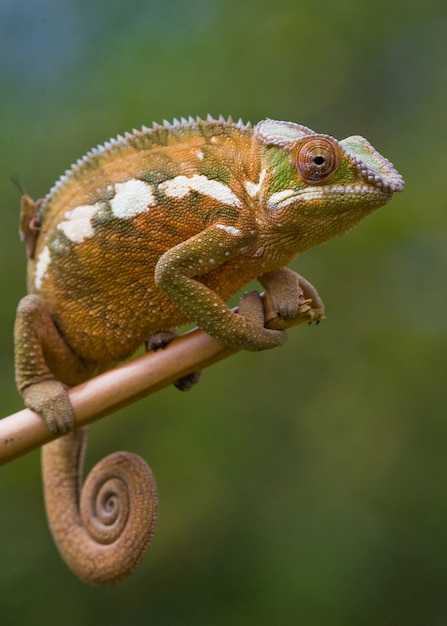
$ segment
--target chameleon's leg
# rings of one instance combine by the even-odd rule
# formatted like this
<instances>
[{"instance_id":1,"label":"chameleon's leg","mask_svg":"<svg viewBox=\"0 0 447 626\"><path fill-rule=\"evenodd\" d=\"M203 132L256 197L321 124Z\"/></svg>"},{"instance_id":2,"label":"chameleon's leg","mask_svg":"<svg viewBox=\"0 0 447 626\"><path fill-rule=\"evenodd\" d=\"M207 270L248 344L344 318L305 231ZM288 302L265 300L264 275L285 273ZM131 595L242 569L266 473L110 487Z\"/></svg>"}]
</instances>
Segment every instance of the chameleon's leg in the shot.
<instances>
[{"instance_id":1,"label":"chameleon's leg","mask_svg":"<svg viewBox=\"0 0 447 626\"><path fill-rule=\"evenodd\" d=\"M324 306L318 293L314 287L304 278L289 268L283 268L263 274L258 278L259 282L266 288L266 297L270 300L271 308L284 320L295 318L298 313L302 297L312 301L312 307L320 309L324 312Z\"/></svg>"},{"instance_id":2,"label":"chameleon's leg","mask_svg":"<svg viewBox=\"0 0 447 626\"><path fill-rule=\"evenodd\" d=\"M240 253L242 241L233 234L234 229L215 224L186 241L169 250L159 258L155 271L155 279L157 284L181 310L186 317L225 345L252 350L258 350L270 348L281 345L288 337L284 331L270 330L265 328L261 319L257 315L253 317L234 313L217 294L194 277L206 274Z\"/></svg>"},{"instance_id":3,"label":"chameleon's leg","mask_svg":"<svg viewBox=\"0 0 447 626\"><path fill-rule=\"evenodd\" d=\"M71 350L58 331L42 299L36 295L30 295L23 298L18 305L14 332L16 381L18 389L24 399L26 405L44 418L50 430L55 433L63 433L73 428L74 418L65 385L54 378L58 371L71 373L72 379L63 381L69 385L79 382L88 376L88 368Z\"/></svg>"}]
</instances>

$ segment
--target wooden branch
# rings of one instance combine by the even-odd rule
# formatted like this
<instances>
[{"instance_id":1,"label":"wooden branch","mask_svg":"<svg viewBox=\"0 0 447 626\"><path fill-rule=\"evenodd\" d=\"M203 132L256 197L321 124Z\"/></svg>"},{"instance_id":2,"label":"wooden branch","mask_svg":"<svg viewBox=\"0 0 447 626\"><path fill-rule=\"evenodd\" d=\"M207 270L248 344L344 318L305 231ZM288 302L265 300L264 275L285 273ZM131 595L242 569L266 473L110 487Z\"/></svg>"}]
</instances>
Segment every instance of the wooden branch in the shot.
<instances>
[{"instance_id":1,"label":"wooden branch","mask_svg":"<svg viewBox=\"0 0 447 626\"><path fill-rule=\"evenodd\" d=\"M201 370L239 351L226 347L199 329L187 333L176 339L165 349L148 353L70 389L69 396L74 410L76 427L83 426L160 389L193 372ZM35 449L59 436L50 433L42 418L28 408L0 420L0 465L8 462ZM324 306L312 286L304 283L299 312L295 318L285 321L278 317L264 296L266 327L273 329L284 329L297 325L318 321L324 317Z\"/></svg>"}]
</instances>

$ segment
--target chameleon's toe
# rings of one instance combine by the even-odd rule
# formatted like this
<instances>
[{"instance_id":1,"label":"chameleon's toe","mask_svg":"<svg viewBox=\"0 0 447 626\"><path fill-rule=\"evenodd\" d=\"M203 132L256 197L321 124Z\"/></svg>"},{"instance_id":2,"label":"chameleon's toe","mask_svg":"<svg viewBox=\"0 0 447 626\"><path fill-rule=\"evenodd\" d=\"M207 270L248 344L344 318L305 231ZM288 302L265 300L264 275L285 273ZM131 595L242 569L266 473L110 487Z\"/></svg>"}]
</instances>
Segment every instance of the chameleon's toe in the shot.
<instances>
[{"instance_id":1,"label":"chameleon's toe","mask_svg":"<svg viewBox=\"0 0 447 626\"><path fill-rule=\"evenodd\" d=\"M251 291L244 294L239 301L238 310L239 315L240 315L246 319L246 321L256 326L263 326L264 322L264 311L261 297L257 291Z\"/></svg>"},{"instance_id":2,"label":"chameleon's toe","mask_svg":"<svg viewBox=\"0 0 447 626\"><path fill-rule=\"evenodd\" d=\"M299 311L300 299L302 294L301 277L296 273L288 268L281 268L281 269L269 272L260 277L260 282L266 289L265 295L267 308L275 311L278 316L284 320L294 319Z\"/></svg>"},{"instance_id":3,"label":"chameleon's toe","mask_svg":"<svg viewBox=\"0 0 447 626\"><path fill-rule=\"evenodd\" d=\"M68 397L67 391L63 384L54 380L47 380L31 385L23 391L23 395L26 406L40 415L45 421L49 429L53 433L66 433L74 428L74 415L72 407Z\"/></svg>"},{"instance_id":4,"label":"chameleon's toe","mask_svg":"<svg viewBox=\"0 0 447 626\"><path fill-rule=\"evenodd\" d=\"M169 331L160 331L151 336L147 342L146 340L146 349L156 351L165 347L178 336L176 332L168 330Z\"/></svg>"},{"instance_id":5,"label":"chameleon's toe","mask_svg":"<svg viewBox=\"0 0 447 626\"><path fill-rule=\"evenodd\" d=\"M194 372L188 375L181 378L174 382L174 386L181 391L189 391L194 385L198 383L201 377L201 373L200 371Z\"/></svg>"},{"instance_id":6,"label":"chameleon's toe","mask_svg":"<svg viewBox=\"0 0 447 626\"><path fill-rule=\"evenodd\" d=\"M321 312L319 317L324 318L325 309L324 304L315 287L308 281L303 277L299 276L300 283L300 287L302 291L302 297L310 302L313 309L317 309Z\"/></svg>"},{"instance_id":7,"label":"chameleon's toe","mask_svg":"<svg viewBox=\"0 0 447 626\"><path fill-rule=\"evenodd\" d=\"M283 344L287 339L287 332L280 330L272 330L264 328L264 323L265 319L262 299L257 291L246 292L239 302L238 313L245 319L246 325L246 331L251 340L251 344L244 346L248 349L255 350L260 350L272 348Z\"/></svg>"}]
</instances>

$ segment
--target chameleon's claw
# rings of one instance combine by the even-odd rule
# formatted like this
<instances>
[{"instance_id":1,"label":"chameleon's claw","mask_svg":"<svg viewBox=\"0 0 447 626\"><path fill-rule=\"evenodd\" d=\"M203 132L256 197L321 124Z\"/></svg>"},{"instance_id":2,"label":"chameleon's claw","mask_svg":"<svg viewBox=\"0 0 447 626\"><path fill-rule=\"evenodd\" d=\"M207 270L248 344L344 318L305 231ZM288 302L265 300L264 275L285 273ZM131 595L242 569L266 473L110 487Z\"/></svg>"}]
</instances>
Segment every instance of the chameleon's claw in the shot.
<instances>
[{"instance_id":1,"label":"chameleon's claw","mask_svg":"<svg viewBox=\"0 0 447 626\"><path fill-rule=\"evenodd\" d=\"M169 330L167 331L160 331L151 336L146 342L146 349L149 350L156 351L165 347L179 335L173 330Z\"/></svg>"},{"instance_id":2,"label":"chameleon's claw","mask_svg":"<svg viewBox=\"0 0 447 626\"><path fill-rule=\"evenodd\" d=\"M23 391L23 395L26 406L40 415L45 421L50 431L55 434L64 434L74 429L74 414L65 386L61 383L55 380L47 380L31 385Z\"/></svg>"},{"instance_id":3,"label":"chameleon's claw","mask_svg":"<svg viewBox=\"0 0 447 626\"><path fill-rule=\"evenodd\" d=\"M302 293L303 298L311 301L311 305L313 309L319 309L321 312L321 318L315 321L319 323L320 319L324 317L324 311L325 309L324 304L319 294L315 288L310 282L300 275L299 275L299 282Z\"/></svg>"}]
</instances>

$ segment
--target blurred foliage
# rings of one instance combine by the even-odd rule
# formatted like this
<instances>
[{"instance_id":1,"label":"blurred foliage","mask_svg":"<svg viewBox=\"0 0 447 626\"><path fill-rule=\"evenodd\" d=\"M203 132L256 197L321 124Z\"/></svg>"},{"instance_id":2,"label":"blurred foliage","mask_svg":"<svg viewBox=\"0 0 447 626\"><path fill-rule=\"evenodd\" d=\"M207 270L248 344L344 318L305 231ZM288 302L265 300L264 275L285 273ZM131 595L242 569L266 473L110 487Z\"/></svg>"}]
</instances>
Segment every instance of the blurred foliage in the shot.
<instances>
[{"instance_id":1,"label":"blurred foliage","mask_svg":"<svg viewBox=\"0 0 447 626\"><path fill-rule=\"evenodd\" d=\"M0 107L1 281L4 303L0 313L2 415L21 409L22 403L14 388L12 330L16 304L25 292L25 255L16 235L19 197L7 176L18 172L31 196L41 197L68 165L94 145L125 130L182 115L230 114L254 121L267 117L296 121L339 137L361 133L393 161L406 179L406 191L348 235L304 255L293 265L317 286L326 303L328 319L318 327L293 329L288 344L280 350L257 354L241 354L205 372L202 383L188 395L167 389L92 427L88 463L119 447L136 451L149 461L157 476L161 501L159 522L153 545L141 566L128 580L114 588L93 589L76 580L62 563L50 538L44 515L37 451L0 469L1 624L66 625L264 625L346 626L399 624L427 626L447 624L446 367L447 338L446 321L447 214L445 204L447 77L447 5L439 0L320 1L120 0L98 3L85 0L0 0Z\"/></svg>"}]
</instances>

